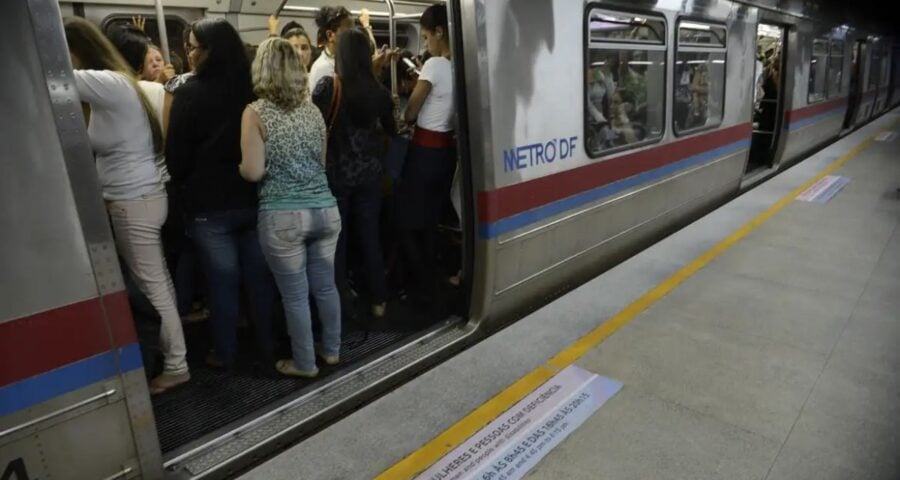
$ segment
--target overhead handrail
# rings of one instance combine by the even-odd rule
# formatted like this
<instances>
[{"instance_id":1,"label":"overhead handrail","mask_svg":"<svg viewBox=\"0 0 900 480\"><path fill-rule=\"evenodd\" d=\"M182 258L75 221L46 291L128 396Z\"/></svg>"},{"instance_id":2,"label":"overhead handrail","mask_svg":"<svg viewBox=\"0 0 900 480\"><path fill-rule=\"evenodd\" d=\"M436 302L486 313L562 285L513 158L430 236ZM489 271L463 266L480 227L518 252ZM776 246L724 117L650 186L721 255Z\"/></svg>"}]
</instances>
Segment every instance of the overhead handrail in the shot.
<instances>
[{"instance_id":1,"label":"overhead handrail","mask_svg":"<svg viewBox=\"0 0 900 480\"><path fill-rule=\"evenodd\" d=\"M389 24L389 46L392 53L396 48L397 43L396 32L396 10L394 0L384 0L388 7L390 16L388 20ZM397 68L396 59L392 59L390 63L391 86L392 98L393 98L398 94L397 77Z\"/></svg>"}]
</instances>

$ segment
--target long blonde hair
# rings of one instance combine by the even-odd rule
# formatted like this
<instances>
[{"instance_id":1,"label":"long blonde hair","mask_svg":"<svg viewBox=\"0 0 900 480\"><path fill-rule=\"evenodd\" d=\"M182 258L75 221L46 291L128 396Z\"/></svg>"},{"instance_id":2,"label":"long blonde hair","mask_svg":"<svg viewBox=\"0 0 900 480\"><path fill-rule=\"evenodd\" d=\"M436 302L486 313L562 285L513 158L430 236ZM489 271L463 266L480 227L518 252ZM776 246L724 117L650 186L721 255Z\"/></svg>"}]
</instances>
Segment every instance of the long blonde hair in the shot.
<instances>
[{"instance_id":1,"label":"long blonde hair","mask_svg":"<svg viewBox=\"0 0 900 480\"><path fill-rule=\"evenodd\" d=\"M292 110L307 101L309 94L307 72L296 52L288 41L281 38L269 38L259 45L256 56L252 65L252 77L254 92L258 97L268 100L285 110Z\"/></svg>"},{"instance_id":2,"label":"long blonde hair","mask_svg":"<svg viewBox=\"0 0 900 480\"><path fill-rule=\"evenodd\" d=\"M164 150L164 139L161 126L158 120L154 108L139 86L130 66L107 38L92 23L77 17L69 17L64 20L64 30L69 49L80 59L86 69L115 71L127 79L137 94L149 122L153 141L154 153L161 154Z\"/></svg>"}]
</instances>

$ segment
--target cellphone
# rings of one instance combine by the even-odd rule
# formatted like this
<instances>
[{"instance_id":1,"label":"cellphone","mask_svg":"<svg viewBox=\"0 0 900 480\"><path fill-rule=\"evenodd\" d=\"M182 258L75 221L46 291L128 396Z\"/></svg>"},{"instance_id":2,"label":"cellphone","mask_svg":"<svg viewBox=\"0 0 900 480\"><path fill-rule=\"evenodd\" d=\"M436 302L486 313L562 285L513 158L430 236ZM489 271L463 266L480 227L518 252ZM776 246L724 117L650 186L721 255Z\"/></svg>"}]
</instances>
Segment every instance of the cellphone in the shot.
<instances>
[{"instance_id":1,"label":"cellphone","mask_svg":"<svg viewBox=\"0 0 900 480\"><path fill-rule=\"evenodd\" d=\"M417 72L418 72L417 65L408 58L404 57L402 59L406 65Z\"/></svg>"}]
</instances>

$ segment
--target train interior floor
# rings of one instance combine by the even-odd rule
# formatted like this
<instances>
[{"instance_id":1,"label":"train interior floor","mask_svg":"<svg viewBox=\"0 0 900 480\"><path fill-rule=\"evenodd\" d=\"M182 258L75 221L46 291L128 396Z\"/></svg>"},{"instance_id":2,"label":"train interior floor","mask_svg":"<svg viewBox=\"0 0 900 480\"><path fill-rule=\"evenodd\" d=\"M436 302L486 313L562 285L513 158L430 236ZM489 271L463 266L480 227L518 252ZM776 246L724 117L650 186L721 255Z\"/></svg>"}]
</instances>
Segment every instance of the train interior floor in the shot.
<instances>
[{"instance_id":1,"label":"train interior floor","mask_svg":"<svg viewBox=\"0 0 900 480\"><path fill-rule=\"evenodd\" d=\"M409 478L448 451L466 438L493 419L499 408L480 409L487 401L496 402L539 368L560 369L547 361L663 283L677 281L677 286L652 302L575 360L574 365L621 382L624 387L538 464L526 479L628 479L635 478L746 479L900 479L900 178L900 114L891 111L632 258L246 473L242 479L322 479ZM803 202L788 195L849 154L853 157L829 174L849 178L849 183L827 203ZM694 272L680 275L698 257L711 259ZM893 138L867 141L886 129L894 132ZM707 252L724 242L730 246L710 257Z\"/></svg>"},{"instance_id":2,"label":"train interior floor","mask_svg":"<svg viewBox=\"0 0 900 480\"><path fill-rule=\"evenodd\" d=\"M419 333L440 322L460 313L462 290L446 282L460 263L458 243L459 230L451 226L441 226L439 237L439 259L443 280L439 284L437 298L428 312L417 307L398 284L391 285L386 317L378 320L368 315L361 299L356 297L353 303L356 316L345 316L342 326L341 364L337 366L320 365L321 372L315 380L296 379L278 374L272 365L262 365L253 349L253 335L246 312L242 305L242 320L238 332L240 356L232 369L214 368L206 364L206 357L211 348L209 319L183 324L192 379L189 383L153 398L153 406L162 452L168 453L189 447L191 443L250 419L260 412L315 389L327 379L331 379L379 354L416 338ZM148 376L154 376L162 366L158 346L159 318L147 299L143 297L125 274L130 300ZM278 345L277 359L291 357L283 312L276 318ZM400 263L392 256L386 260L389 268ZM314 332L318 335L318 324L314 321Z\"/></svg>"}]
</instances>

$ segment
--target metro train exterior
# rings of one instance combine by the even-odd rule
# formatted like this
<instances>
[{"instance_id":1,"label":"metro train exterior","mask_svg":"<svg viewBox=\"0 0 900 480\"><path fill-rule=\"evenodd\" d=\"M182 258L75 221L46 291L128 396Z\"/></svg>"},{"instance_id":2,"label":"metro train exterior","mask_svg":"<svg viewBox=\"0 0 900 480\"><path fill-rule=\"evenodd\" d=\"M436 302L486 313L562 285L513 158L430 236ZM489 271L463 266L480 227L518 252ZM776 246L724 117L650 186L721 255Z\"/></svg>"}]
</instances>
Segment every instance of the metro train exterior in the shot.
<instances>
[{"instance_id":1,"label":"metro train exterior","mask_svg":"<svg viewBox=\"0 0 900 480\"><path fill-rule=\"evenodd\" d=\"M805 10L802 2L748 1L744 2L448 0L457 94L457 138L463 184L464 276L468 290L467 315L452 318L274 404L260 405L256 414L168 452L161 449L137 337L96 176L62 30L61 14L79 14L99 22L96 11L153 14L152 8L121 1L75 3L52 0L0 1L0 50L11 63L0 91L5 111L0 142L4 147L0 247L0 473L0 479L219 478L228 476L543 305L822 146L900 103L900 47L879 32L865 31L823 12ZM257 28L276 7L275 1L167 0L168 19L190 21L203 16L225 16L253 43L265 35ZM765 39L780 53L772 95L757 94L757 44ZM394 1L391 6L404 13L410 48L417 48L417 33L408 20L434 1ZM310 24L301 7L297 20Z\"/></svg>"}]
</instances>

